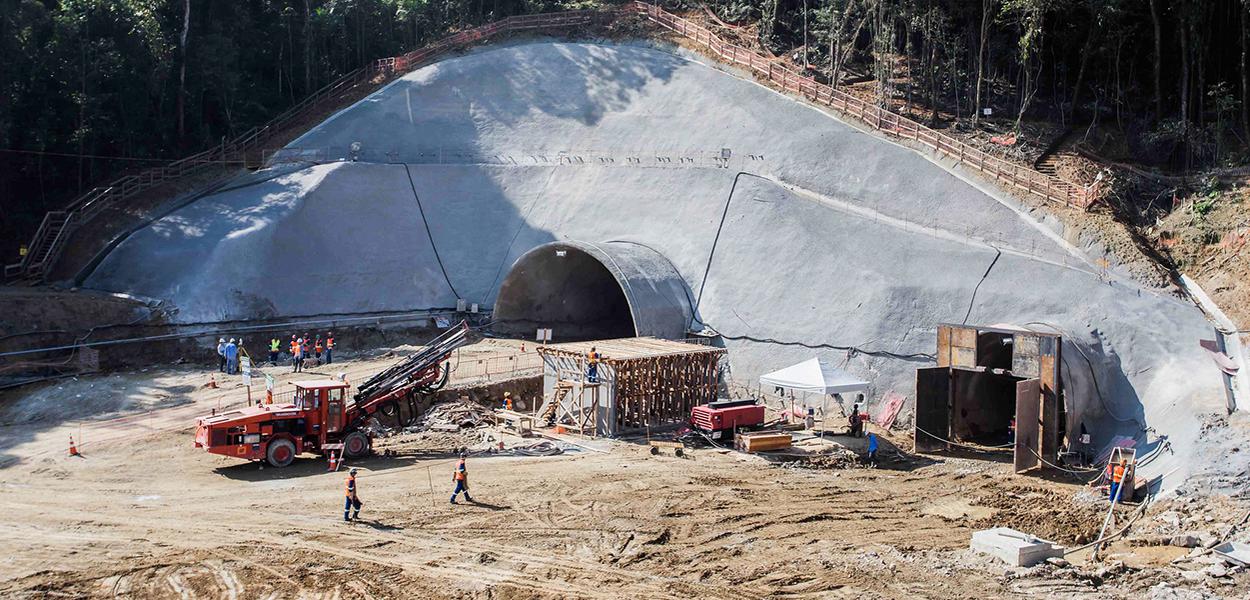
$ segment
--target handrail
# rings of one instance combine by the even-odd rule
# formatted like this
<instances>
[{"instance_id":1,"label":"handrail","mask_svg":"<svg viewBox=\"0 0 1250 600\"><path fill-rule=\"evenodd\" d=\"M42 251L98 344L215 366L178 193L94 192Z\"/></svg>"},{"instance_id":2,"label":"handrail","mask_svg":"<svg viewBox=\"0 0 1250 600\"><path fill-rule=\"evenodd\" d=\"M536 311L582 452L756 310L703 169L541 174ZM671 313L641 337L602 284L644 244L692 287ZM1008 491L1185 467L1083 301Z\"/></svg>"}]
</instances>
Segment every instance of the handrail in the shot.
<instances>
[{"instance_id":1,"label":"handrail","mask_svg":"<svg viewBox=\"0 0 1250 600\"><path fill-rule=\"evenodd\" d=\"M1081 209L1089 209L1096 196L1077 184L1017 164L992 155L952 137L932 129L908 118L867 102L780 65L753 51L727 42L708 29L668 12L656 5L639 0L635 0L634 8L649 20L705 47L720 59L733 64L745 65L754 73L778 85L784 90L801 95L814 102L828 106L887 134L915 141L999 181L1054 202Z\"/></svg>"},{"instance_id":2,"label":"handrail","mask_svg":"<svg viewBox=\"0 0 1250 600\"><path fill-rule=\"evenodd\" d=\"M61 210L48 213L28 248L28 254L17 264L5 265L4 280L48 272L47 266L55 262L68 239L71 229L89 220L112 204L151 188L195 173L212 164L224 164L233 156L246 153L261 146L271 132L275 132L327 98L379 75L388 76L409 71L417 65L452 48L472 43L503 32L584 24L596 17L613 13L589 10L507 17L485 25L450 35L421 48L396 57L383 58L341 76L309 94L262 125L250 128L227 142L180 159L133 174L122 176L102 186L97 186L78 196ZM48 224L54 213L66 214L65 221L55 236L48 236Z\"/></svg>"}]
</instances>

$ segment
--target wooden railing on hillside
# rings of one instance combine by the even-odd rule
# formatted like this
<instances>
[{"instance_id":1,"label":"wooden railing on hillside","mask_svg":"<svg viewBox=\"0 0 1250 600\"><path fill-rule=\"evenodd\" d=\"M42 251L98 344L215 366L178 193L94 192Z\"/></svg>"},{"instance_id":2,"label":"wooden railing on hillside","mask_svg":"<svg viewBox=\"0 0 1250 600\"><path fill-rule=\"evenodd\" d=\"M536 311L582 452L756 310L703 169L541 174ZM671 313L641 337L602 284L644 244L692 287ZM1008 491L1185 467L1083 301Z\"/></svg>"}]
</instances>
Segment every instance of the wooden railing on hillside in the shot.
<instances>
[{"instance_id":1,"label":"wooden railing on hillside","mask_svg":"<svg viewBox=\"0 0 1250 600\"><path fill-rule=\"evenodd\" d=\"M952 137L936 131L914 121L804 76L756 52L728 43L706 28L668 12L656 5L635 0L634 7L649 20L702 46L723 61L748 67L753 73L787 91L801 96L815 103L827 106L887 134L915 141L980 172L1005 185L1031 193L1050 201L1081 209L1088 209L1094 196L1078 185L989 154Z\"/></svg>"},{"instance_id":2,"label":"wooden railing on hillside","mask_svg":"<svg viewBox=\"0 0 1250 600\"><path fill-rule=\"evenodd\" d=\"M342 76L304 98L263 125L252 128L217 146L173 162L121 177L105 185L96 187L74 199L64 209L47 213L28 247L28 252L21 261L4 267L4 280L43 279L58 259L73 230L105 209L146 190L202 172L213 166L230 164L259 165L264 158L263 143L303 116L321 107L326 100L337 98L343 93L380 75L389 76L404 73L438 55L498 34L526 30L564 27L588 24L595 19L616 14L596 11L570 11L558 13L508 17L483 26L453 34L415 51L396 57L381 59Z\"/></svg>"},{"instance_id":3,"label":"wooden railing on hillside","mask_svg":"<svg viewBox=\"0 0 1250 600\"><path fill-rule=\"evenodd\" d=\"M226 143L176 161L120 178L82 194L62 210L47 213L20 263L4 266L4 280L46 278L74 229L114 204L154 187L197 174L217 164L260 164L264 159L263 144L289 124L362 83L405 73L446 52L504 33L584 25L617 17L621 11L572 11L508 17L479 27L462 31L403 55L381 59L336 79L262 125L249 129ZM636 0L625 8L708 49L713 55L729 63L747 66L752 72L786 90L853 117L884 133L915 141L1010 186L1068 206L1087 209L1094 196L1078 185L994 156L916 122L801 75L761 55L726 42L707 29L646 2Z\"/></svg>"}]
</instances>

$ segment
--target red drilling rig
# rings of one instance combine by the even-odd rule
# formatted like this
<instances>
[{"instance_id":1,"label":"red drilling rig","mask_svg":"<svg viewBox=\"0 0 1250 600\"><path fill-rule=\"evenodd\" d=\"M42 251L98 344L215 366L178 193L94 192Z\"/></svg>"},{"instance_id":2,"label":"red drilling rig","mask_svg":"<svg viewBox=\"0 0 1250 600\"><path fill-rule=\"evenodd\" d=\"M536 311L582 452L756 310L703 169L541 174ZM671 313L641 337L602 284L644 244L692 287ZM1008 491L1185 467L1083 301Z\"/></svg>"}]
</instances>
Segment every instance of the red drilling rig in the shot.
<instances>
[{"instance_id":1,"label":"red drilling rig","mask_svg":"<svg viewBox=\"0 0 1250 600\"><path fill-rule=\"evenodd\" d=\"M291 404L255 405L197 419L195 446L212 453L250 460L265 460L274 467L287 467L301 453L326 454L329 450L341 448L341 455L347 458L358 458L370 453L372 441L365 424L378 412L388 415L399 415L399 402L408 402L410 416L422 397L442 388L448 380L451 366L446 364L453 351L467 343L468 324L463 322L439 336L416 353L366 381L349 398L350 384L336 380L309 380L293 382L297 390Z\"/></svg>"}]
</instances>

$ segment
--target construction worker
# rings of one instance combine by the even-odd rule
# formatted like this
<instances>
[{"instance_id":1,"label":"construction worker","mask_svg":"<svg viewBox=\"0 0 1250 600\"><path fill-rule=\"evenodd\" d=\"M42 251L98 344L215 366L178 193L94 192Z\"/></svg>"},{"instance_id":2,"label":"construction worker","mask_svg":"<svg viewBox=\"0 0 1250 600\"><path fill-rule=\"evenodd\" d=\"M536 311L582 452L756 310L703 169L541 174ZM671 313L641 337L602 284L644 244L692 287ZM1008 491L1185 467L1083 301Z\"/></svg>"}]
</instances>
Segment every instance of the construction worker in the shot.
<instances>
[{"instance_id":1,"label":"construction worker","mask_svg":"<svg viewBox=\"0 0 1250 600\"><path fill-rule=\"evenodd\" d=\"M293 342L293 362L294 368L293 372L301 372L304 357L304 353L306 346L302 337Z\"/></svg>"},{"instance_id":2,"label":"construction worker","mask_svg":"<svg viewBox=\"0 0 1250 600\"><path fill-rule=\"evenodd\" d=\"M850 427L849 435L853 437L861 437L863 433L863 427L858 404L854 404L852 412L848 418L848 420Z\"/></svg>"},{"instance_id":3,"label":"construction worker","mask_svg":"<svg viewBox=\"0 0 1250 600\"><path fill-rule=\"evenodd\" d=\"M332 353L334 346L334 340L332 332L327 332L325 346L325 364L330 365L332 362Z\"/></svg>"},{"instance_id":4,"label":"construction worker","mask_svg":"<svg viewBox=\"0 0 1250 600\"><path fill-rule=\"evenodd\" d=\"M598 383L598 377L597 368L601 358L595 347L592 346L587 356L587 361L588 365L587 370L587 381L590 383Z\"/></svg>"},{"instance_id":5,"label":"construction worker","mask_svg":"<svg viewBox=\"0 0 1250 600\"><path fill-rule=\"evenodd\" d=\"M346 483L345 490L344 521L350 521L358 518L362 502L358 499L356 479L357 469L351 468Z\"/></svg>"},{"instance_id":6,"label":"construction worker","mask_svg":"<svg viewBox=\"0 0 1250 600\"><path fill-rule=\"evenodd\" d=\"M289 353L291 354L292 360L293 372L298 370L298 364L299 344L295 335L292 335L289 344Z\"/></svg>"},{"instance_id":7,"label":"construction worker","mask_svg":"<svg viewBox=\"0 0 1250 600\"><path fill-rule=\"evenodd\" d=\"M1113 467L1111 475L1111 484L1109 490L1109 498L1113 503L1119 500L1119 496L1121 487L1128 468L1126 459L1121 459L1120 463Z\"/></svg>"},{"instance_id":8,"label":"construction worker","mask_svg":"<svg viewBox=\"0 0 1250 600\"><path fill-rule=\"evenodd\" d=\"M1016 420L1013 416L1009 423L1009 442L1013 444L1015 443L1016 429Z\"/></svg>"},{"instance_id":9,"label":"construction worker","mask_svg":"<svg viewBox=\"0 0 1250 600\"><path fill-rule=\"evenodd\" d=\"M226 365L225 350L226 340L220 337L217 346L217 353L219 357L219 372L225 373L226 369Z\"/></svg>"},{"instance_id":10,"label":"construction worker","mask_svg":"<svg viewBox=\"0 0 1250 600\"><path fill-rule=\"evenodd\" d=\"M238 357L239 349L234 338L231 338L224 348L224 355L226 359L226 372L228 375L232 375L236 373L238 369Z\"/></svg>"},{"instance_id":11,"label":"construction worker","mask_svg":"<svg viewBox=\"0 0 1250 600\"><path fill-rule=\"evenodd\" d=\"M468 455L462 452L457 466L453 474L453 480L455 487L449 503L456 504L456 496L463 491L465 500L469 502L473 502L469 494L469 487L465 460Z\"/></svg>"},{"instance_id":12,"label":"construction worker","mask_svg":"<svg viewBox=\"0 0 1250 600\"><path fill-rule=\"evenodd\" d=\"M503 408L510 411L513 410L513 402L512 397L510 391L505 391L503 399Z\"/></svg>"},{"instance_id":13,"label":"construction worker","mask_svg":"<svg viewBox=\"0 0 1250 600\"><path fill-rule=\"evenodd\" d=\"M315 339L314 351L314 355L318 362L318 364L321 364L321 357L323 349L323 343L320 335L318 334Z\"/></svg>"},{"instance_id":14,"label":"construction worker","mask_svg":"<svg viewBox=\"0 0 1250 600\"><path fill-rule=\"evenodd\" d=\"M868 449L867 458L869 463L875 463L876 455L878 448L878 443L876 435L873 433L868 433Z\"/></svg>"},{"instance_id":15,"label":"construction worker","mask_svg":"<svg viewBox=\"0 0 1250 600\"><path fill-rule=\"evenodd\" d=\"M302 358L305 359L312 357L312 337L306 333L302 340L303 340L301 349L302 351Z\"/></svg>"},{"instance_id":16,"label":"construction worker","mask_svg":"<svg viewBox=\"0 0 1250 600\"><path fill-rule=\"evenodd\" d=\"M281 342L277 337L273 337L270 342L269 351L269 361L271 365L276 367L279 358Z\"/></svg>"}]
</instances>

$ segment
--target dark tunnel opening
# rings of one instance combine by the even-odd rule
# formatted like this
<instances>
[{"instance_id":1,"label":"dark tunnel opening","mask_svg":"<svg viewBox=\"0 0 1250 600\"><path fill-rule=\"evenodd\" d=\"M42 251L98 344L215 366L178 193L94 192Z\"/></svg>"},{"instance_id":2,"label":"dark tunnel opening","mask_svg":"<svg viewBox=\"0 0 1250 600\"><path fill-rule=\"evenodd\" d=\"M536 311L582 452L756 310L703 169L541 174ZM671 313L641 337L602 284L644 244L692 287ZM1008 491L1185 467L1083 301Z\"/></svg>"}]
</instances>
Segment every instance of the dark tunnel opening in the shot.
<instances>
[{"instance_id":1,"label":"dark tunnel opening","mask_svg":"<svg viewBox=\"0 0 1250 600\"><path fill-rule=\"evenodd\" d=\"M521 258L508 274L500 288L494 311L494 330L501 334L519 337L532 338L538 328L551 328L554 341L578 341L636 336L636 329L629 302L618 281L604 264L586 252L572 247L558 247L529 253Z\"/></svg>"}]
</instances>

